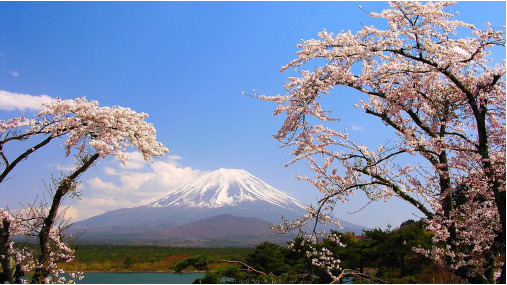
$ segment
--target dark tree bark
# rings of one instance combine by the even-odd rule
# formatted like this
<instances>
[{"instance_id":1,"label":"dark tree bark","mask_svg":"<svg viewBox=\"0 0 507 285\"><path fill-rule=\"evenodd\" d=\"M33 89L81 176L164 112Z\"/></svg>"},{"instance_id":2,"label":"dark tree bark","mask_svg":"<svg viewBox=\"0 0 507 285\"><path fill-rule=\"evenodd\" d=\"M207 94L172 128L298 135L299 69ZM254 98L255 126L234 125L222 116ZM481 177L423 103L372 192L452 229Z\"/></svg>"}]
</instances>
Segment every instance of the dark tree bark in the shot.
<instances>
[{"instance_id":1,"label":"dark tree bark","mask_svg":"<svg viewBox=\"0 0 507 285\"><path fill-rule=\"evenodd\" d=\"M91 156L84 158L81 166L70 175L61 180L53 197L52 205L40 231L38 235L40 251L40 254L38 260L40 267L36 269L34 274L31 279L31 283L44 283L44 279L48 277L50 273L50 266L52 262L50 255L52 251L51 246L51 239L50 232L55 223L58 214L58 210L65 195L69 193L74 187L76 179L90 167L100 157L98 153Z\"/></svg>"}]
</instances>

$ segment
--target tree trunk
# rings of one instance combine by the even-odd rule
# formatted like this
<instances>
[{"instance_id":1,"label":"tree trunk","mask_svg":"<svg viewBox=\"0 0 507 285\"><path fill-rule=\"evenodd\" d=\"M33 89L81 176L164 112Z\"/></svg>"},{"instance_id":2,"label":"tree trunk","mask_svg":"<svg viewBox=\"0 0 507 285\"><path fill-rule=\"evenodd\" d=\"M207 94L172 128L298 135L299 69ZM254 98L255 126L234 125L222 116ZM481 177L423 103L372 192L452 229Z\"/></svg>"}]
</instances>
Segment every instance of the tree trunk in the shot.
<instances>
[{"instance_id":1,"label":"tree trunk","mask_svg":"<svg viewBox=\"0 0 507 285\"><path fill-rule=\"evenodd\" d=\"M400 262L401 263L400 266L401 277L404 277L406 275L405 260L405 254L403 253L401 253Z\"/></svg>"},{"instance_id":2,"label":"tree trunk","mask_svg":"<svg viewBox=\"0 0 507 285\"><path fill-rule=\"evenodd\" d=\"M364 257L362 251L360 251L360 273L364 273Z\"/></svg>"},{"instance_id":3,"label":"tree trunk","mask_svg":"<svg viewBox=\"0 0 507 285\"><path fill-rule=\"evenodd\" d=\"M39 265L30 281L32 283L45 283L43 280L49 277L51 264L52 264L51 255L51 230L53 227L56 220L61 202L64 196L71 190L76 179L83 173L99 158L99 154L94 154L93 156L83 159L82 165L73 173L61 181L53 197L52 205L40 231L38 237L39 237L40 255L38 259Z\"/></svg>"},{"instance_id":4,"label":"tree trunk","mask_svg":"<svg viewBox=\"0 0 507 285\"><path fill-rule=\"evenodd\" d=\"M0 255L3 257L0 257L1 265L4 273L0 275L0 283L15 283L15 279L14 275L16 267L16 262L13 256L9 252L10 232L9 234L10 226L10 222L2 220L2 228L0 228Z\"/></svg>"}]
</instances>

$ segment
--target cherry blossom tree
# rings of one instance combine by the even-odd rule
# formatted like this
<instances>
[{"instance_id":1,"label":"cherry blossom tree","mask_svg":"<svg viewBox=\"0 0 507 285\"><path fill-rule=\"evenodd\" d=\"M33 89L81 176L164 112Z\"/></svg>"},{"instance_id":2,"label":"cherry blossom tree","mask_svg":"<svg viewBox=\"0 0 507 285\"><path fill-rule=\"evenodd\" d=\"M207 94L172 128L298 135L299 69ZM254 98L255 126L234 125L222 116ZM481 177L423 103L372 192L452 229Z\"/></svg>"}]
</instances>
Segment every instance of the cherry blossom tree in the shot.
<instances>
[{"instance_id":1,"label":"cherry blossom tree","mask_svg":"<svg viewBox=\"0 0 507 285\"><path fill-rule=\"evenodd\" d=\"M17 264L22 265L18 270L22 270L30 276L30 282L36 283L65 282L70 280L58 276L63 272L57 267L57 263L72 261L73 253L63 233L61 203L66 196L78 195L76 188L79 176L95 164L98 159L114 156L123 162L127 161L127 148L136 147L148 161L152 156L162 156L169 151L162 143L156 141L156 131L152 124L146 122L147 114L136 112L128 108L118 107L99 107L97 101L87 101L84 97L73 100L64 100L58 99L43 105L43 110L33 120L22 117L0 122L0 153L2 160L1 166L0 183L6 179L16 165L56 138L67 137L64 146L67 157L74 152L77 159L76 168L61 179L53 179L54 185L51 189L51 200L38 205L34 203L17 212L0 209L1 218L0 233L0 260L6 281L13 283L17 271L12 266ZM38 249L31 251L27 249L14 249L13 235L35 236L38 240ZM16 142L25 144L42 137L19 154L7 155L4 150L8 145ZM71 280L80 277L71 275Z\"/></svg>"},{"instance_id":2,"label":"cherry blossom tree","mask_svg":"<svg viewBox=\"0 0 507 285\"><path fill-rule=\"evenodd\" d=\"M299 175L299 179L310 182L322 193L322 197L315 206L309 207L307 216L291 223L279 224L281 230L289 230L311 220L339 224L332 214L338 200L347 202L355 192L362 191L372 202L396 197L406 201L423 214L428 227L434 234L432 250L415 249L469 282L494 283L499 272L501 276L498 281L505 283L505 115L506 100L505 83L506 62L493 63L490 56L493 47L505 47L505 27L500 31L493 29L488 22L484 30L455 19L456 15L450 13L451 2L400 2L389 2L390 8L369 16L387 20L388 28L380 29L367 25L354 34L349 31L335 35L325 30L318 34L319 38L307 40L298 45L297 58L281 68L283 72L294 67L299 75L289 79L285 86L287 94L274 96L256 95L261 99L278 103L273 115L285 115L284 124L274 137L291 149L292 160L288 164L305 161L314 175L310 177ZM334 88L338 86L361 96L355 107L378 119L395 132L396 138L390 143L372 148L352 141L346 131L339 130L339 119L321 105L325 96L340 96ZM303 70L308 63L312 63L313 70ZM331 111L340 111L341 106Z\"/></svg>"}]
</instances>

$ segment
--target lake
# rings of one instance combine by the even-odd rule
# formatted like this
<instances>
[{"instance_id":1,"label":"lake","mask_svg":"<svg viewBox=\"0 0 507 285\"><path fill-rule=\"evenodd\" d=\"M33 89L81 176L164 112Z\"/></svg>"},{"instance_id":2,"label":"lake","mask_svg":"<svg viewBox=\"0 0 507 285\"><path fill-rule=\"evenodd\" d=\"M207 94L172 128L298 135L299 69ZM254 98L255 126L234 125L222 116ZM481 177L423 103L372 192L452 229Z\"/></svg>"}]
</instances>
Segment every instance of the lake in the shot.
<instances>
[{"instance_id":1,"label":"lake","mask_svg":"<svg viewBox=\"0 0 507 285\"><path fill-rule=\"evenodd\" d=\"M101 273L84 273L84 279L75 283L79 284L191 284L196 279L204 277L204 273L106 273L101 272Z\"/></svg>"}]
</instances>

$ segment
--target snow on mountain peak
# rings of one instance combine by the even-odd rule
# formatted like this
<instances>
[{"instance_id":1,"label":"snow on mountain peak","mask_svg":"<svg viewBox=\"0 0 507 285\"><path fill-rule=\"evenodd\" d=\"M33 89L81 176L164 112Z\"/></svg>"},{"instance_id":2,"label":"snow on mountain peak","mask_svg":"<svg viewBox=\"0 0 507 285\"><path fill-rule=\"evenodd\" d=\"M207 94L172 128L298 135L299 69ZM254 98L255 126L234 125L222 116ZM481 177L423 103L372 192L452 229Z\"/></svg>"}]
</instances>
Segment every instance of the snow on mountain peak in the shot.
<instances>
[{"instance_id":1,"label":"snow on mountain peak","mask_svg":"<svg viewBox=\"0 0 507 285\"><path fill-rule=\"evenodd\" d=\"M288 209L299 210L303 207L301 203L295 199L269 185L246 171L237 169L223 169L205 173L193 182L183 186L170 193L144 205L150 207L163 207L175 205L204 208L217 208L225 206L237 206L242 203L249 202L263 201Z\"/></svg>"}]
</instances>

